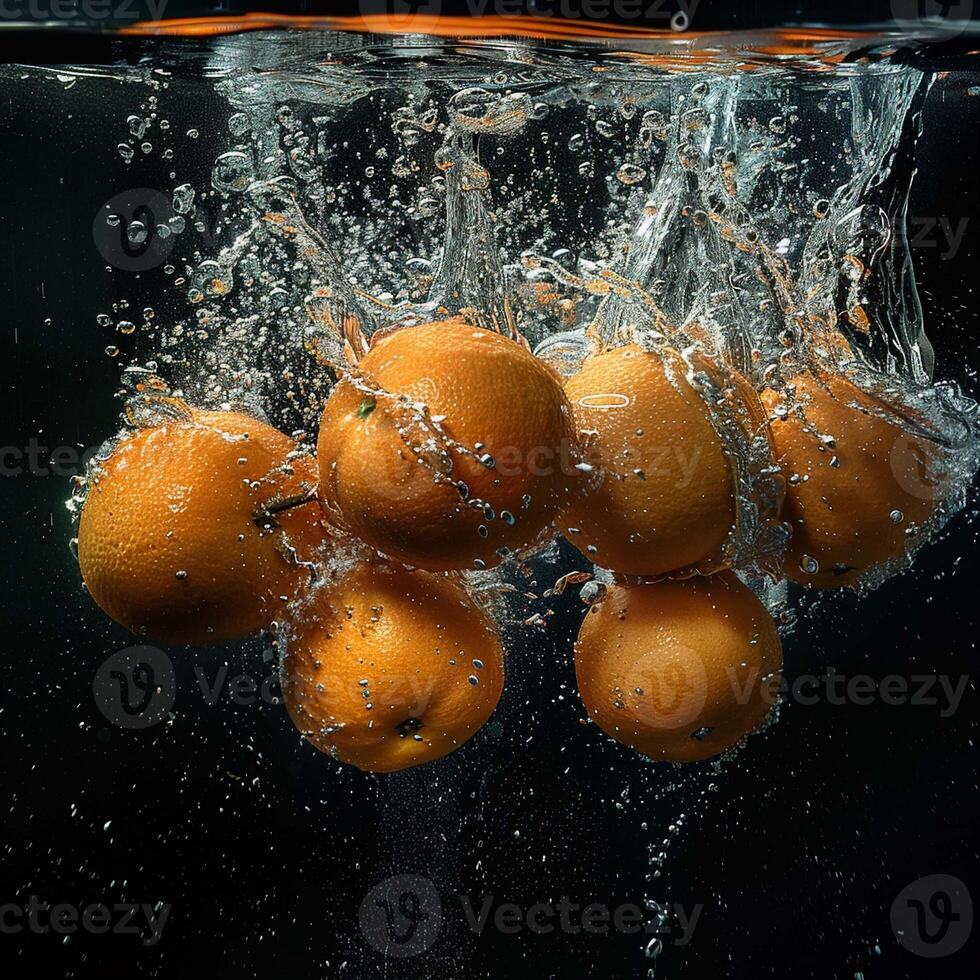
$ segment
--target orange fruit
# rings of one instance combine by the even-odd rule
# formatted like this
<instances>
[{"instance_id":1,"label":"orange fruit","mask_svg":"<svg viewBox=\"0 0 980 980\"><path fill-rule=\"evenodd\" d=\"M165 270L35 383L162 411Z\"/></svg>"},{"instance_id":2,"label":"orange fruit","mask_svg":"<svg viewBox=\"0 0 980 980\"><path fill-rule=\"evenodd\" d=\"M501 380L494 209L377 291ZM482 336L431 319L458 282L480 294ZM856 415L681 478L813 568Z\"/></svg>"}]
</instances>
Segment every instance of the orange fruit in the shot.
<instances>
[{"instance_id":1,"label":"orange fruit","mask_svg":"<svg viewBox=\"0 0 980 980\"><path fill-rule=\"evenodd\" d=\"M575 668L579 691L591 719L609 736L653 759L685 763L711 758L734 745L764 721L777 695L782 664L781 644L774 623L760 600L730 572L714 576L610 588L604 599L590 610L582 625L575 649Z\"/></svg>"},{"instance_id":2,"label":"orange fruit","mask_svg":"<svg viewBox=\"0 0 980 980\"><path fill-rule=\"evenodd\" d=\"M265 423L238 412L190 410L182 417L126 434L93 475L80 518L77 552L84 582L95 601L114 620L136 634L169 643L212 643L243 636L268 624L311 575L296 559L311 560L321 537L317 501L269 515L268 508L310 492L316 485L316 464L310 455L297 455L294 441Z\"/></svg>"},{"instance_id":3,"label":"orange fruit","mask_svg":"<svg viewBox=\"0 0 980 980\"><path fill-rule=\"evenodd\" d=\"M788 383L789 392L768 390L761 395L769 414L777 462L786 477L787 493L782 514L793 530L784 566L785 575L800 584L822 588L859 585L863 575L875 566L903 559L921 540L920 530L933 511L939 490L930 471L937 447L880 416L886 407L841 375L802 373Z\"/></svg>"},{"instance_id":4,"label":"orange fruit","mask_svg":"<svg viewBox=\"0 0 980 980\"><path fill-rule=\"evenodd\" d=\"M390 772L435 760L459 748L482 727L498 704L504 681L503 652L498 634L490 621L453 579L381 564L363 564L321 590L288 641L283 688L285 704L297 728L317 749L366 771Z\"/></svg>"},{"instance_id":5,"label":"orange fruit","mask_svg":"<svg viewBox=\"0 0 980 980\"><path fill-rule=\"evenodd\" d=\"M339 522L383 554L426 570L443 570L497 565L505 550L519 549L531 543L553 519L577 475L574 465L568 405L555 374L520 344L488 330L451 320L400 329L375 343L357 366L355 378L341 381L330 394L322 419L318 443L323 504L338 515Z\"/></svg>"},{"instance_id":6,"label":"orange fruit","mask_svg":"<svg viewBox=\"0 0 980 980\"><path fill-rule=\"evenodd\" d=\"M587 357L580 371L565 382L577 433L590 462L597 467L596 480L587 490L574 494L559 523L568 540L596 564L626 574L652 576L681 569L719 555L736 519L732 472L703 400L686 379L686 364L673 352L661 356L632 344Z\"/></svg>"}]
</instances>

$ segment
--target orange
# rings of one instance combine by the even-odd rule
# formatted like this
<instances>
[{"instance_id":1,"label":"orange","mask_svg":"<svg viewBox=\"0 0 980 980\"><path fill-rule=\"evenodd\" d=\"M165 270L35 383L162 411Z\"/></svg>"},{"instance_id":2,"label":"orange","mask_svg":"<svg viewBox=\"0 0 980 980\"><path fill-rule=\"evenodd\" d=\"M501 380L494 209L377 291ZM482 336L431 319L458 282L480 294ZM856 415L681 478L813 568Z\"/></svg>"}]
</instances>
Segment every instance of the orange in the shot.
<instances>
[{"instance_id":1,"label":"orange","mask_svg":"<svg viewBox=\"0 0 980 980\"><path fill-rule=\"evenodd\" d=\"M777 695L782 664L781 644L772 619L757 597L730 572L715 576L611 588L602 602L593 607L583 622L576 645L575 668L580 694L590 717L607 735L653 759L685 763L711 758L734 745L764 721Z\"/></svg>"},{"instance_id":2,"label":"orange","mask_svg":"<svg viewBox=\"0 0 980 980\"><path fill-rule=\"evenodd\" d=\"M395 771L437 759L459 748L485 724L500 698L504 679L503 652L496 629L458 584L448 578L381 564L364 564L322 589L288 642L283 685L285 704L297 728L317 749L366 771Z\"/></svg>"},{"instance_id":3,"label":"orange","mask_svg":"<svg viewBox=\"0 0 980 980\"><path fill-rule=\"evenodd\" d=\"M297 453L293 440L263 422L242 413L189 410L182 417L126 434L94 474L80 517L78 554L83 580L94 599L108 615L135 634L170 643L212 643L239 637L267 625L311 577L290 549L306 560L312 558L321 539L317 501L269 515L268 508L310 492L316 485L315 460Z\"/></svg>"},{"instance_id":4,"label":"orange","mask_svg":"<svg viewBox=\"0 0 980 980\"><path fill-rule=\"evenodd\" d=\"M840 375L802 373L791 379L785 391L766 390L761 397L770 415L777 463L782 468L788 488L782 516L793 529L784 568L786 576L800 584L821 588L858 585L869 568L903 559L922 539L921 529L933 511L938 491L930 470L937 449L924 439L910 435L896 423L880 417L886 407Z\"/></svg>"},{"instance_id":5,"label":"orange","mask_svg":"<svg viewBox=\"0 0 980 980\"><path fill-rule=\"evenodd\" d=\"M377 342L358 364L355 377L341 381L330 395L322 419L318 443L323 501L342 524L384 555L427 570L496 566L506 552L529 545L553 519L576 477L568 406L558 378L522 345L488 330L451 320L400 329Z\"/></svg>"},{"instance_id":6,"label":"orange","mask_svg":"<svg viewBox=\"0 0 980 980\"><path fill-rule=\"evenodd\" d=\"M662 356L632 344L588 357L579 372L565 382L577 433L590 462L597 467L596 480L588 490L574 495L559 523L568 540L596 564L626 574L652 576L680 569L719 555L736 519L732 472L703 400L686 379L686 365L675 352Z\"/></svg>"}]
</instances>

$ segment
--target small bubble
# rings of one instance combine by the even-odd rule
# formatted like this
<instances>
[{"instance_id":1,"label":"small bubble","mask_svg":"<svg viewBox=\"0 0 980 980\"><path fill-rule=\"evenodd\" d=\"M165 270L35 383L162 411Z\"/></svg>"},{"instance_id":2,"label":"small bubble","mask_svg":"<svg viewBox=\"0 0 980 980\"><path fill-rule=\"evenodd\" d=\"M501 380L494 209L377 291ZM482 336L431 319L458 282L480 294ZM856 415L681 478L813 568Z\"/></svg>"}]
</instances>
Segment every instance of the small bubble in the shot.
<instances>
[{"instance_id":1,"label":"small bubble","mask_svg":"<svg viewBox=\"0 0 980 980\"><path fill-rule=\"evenodd\" d=\"M814 558L807 555L803 555L800 560L799 564L802 571L807 574L812 575L816 574L820 568L818 561Z\"/></svg>"},{"instance_id":2,"label":"small bubble","mask_svg":"<svg viewBox=\"0 0 980 980\"><path fill-rule=\"evenodd\" d=\"M647 171L643 168L634 164L628 163L624 163L616 172L617 179L623 184L630 187L643 181L647 175Z\"/></svg>"}]
</instances>

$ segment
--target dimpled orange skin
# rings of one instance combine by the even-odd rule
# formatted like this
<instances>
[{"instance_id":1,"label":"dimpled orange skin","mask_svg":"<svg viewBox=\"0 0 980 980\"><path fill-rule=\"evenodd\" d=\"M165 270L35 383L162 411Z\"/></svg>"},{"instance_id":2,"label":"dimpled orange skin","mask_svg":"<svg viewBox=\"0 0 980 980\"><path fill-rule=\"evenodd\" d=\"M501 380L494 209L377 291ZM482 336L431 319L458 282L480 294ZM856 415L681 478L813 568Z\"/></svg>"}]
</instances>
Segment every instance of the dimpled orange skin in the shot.
<instances>
[{"instance_id":1,"label":"dimpled orange skin","mask_svg":"<svg viewBox=\"0 0 980 980\"><path fill-rule=\"evenodd\" d=\"M516 550L532 542L555 516L577 478L568 405L556 374L522 346L496 333L452 320L401 329L377 342L358 365L358 373L370 387L425 404L444 432L466 450L451 448L431 429L418 425L412 408L387 397L372 399L348 381L339 382L325 405L318 445L324 506L340 515L340 522L381 553L412 565L435 571L473 567L476 560L491 568L502 560L497 549ZM439 481L431 467L442 468L436 449L446 447L453 466ZM407 443L424 451L430 466L421 465ZM476 456L492 459L492 468L482 464ZM472 506L474 500L486 502L487 508ZM456 486L465 483L466 499Z\"/></svg>"},{"instance_id":2,"label":"dimpled orange skin","mask_svg":"<svg viewBox=\"0 0 980 980\"><path fill-rule=\"evenodd\" d=\"M289 641L284 667L284 700L295 726L317 749L366 771L391 772L437 759L459 748L483 726L497 705L504 683L503 651L495 627L456 583L445 577L379 564L358 566L337 583L324 587Z\"/></svg>"},{"instance_id":3,"label":"dimpled orange skin","mask_svg":"<svg viewBox=\"0 0 980 980\"><path fill-rule=\"evenodd\" d=\"M610 588L604 600L590 610L582 625L575 649L575 668L579 691L591 719L609 736L652 759L677 762L701 761L722 753L759 726L769 712L778 692L782 665L781 645L773 620L754 594L729 572L710 577Z\"/></svg>"},{"instance_id":4,"label":"dimpled orange skin","mask_svg":"<svg viewBox=\"0 0 980 980\"><path fill-rule=\"evenodd\" d=\"M778 465L782 468L787 490L782 517L793 529L784 566L786 576L799 584L820 588L858 586L862 573L874 565L903 556L916 538L906 534L911 525L922 525L934 510L936 488L925 474L931 450L925 440L908 437L900 428L874 414L882 405L841 376L827 375L820 380L811 374L800 374L787 384L795 390L795 398L770 388L761 395L768 412ZM784 419L775 414L776 405L787 405L789 413ZM814 574L803 569L810 558L819 566ZM890 516L897 510L903 516L899 522ZM821 440L821 436L833 438L832 446Z\"/></svg>"},{"instance_id":5,"label":"dimpled orange skin","mask_svg":"<svg viewBox=\"0 0 980 980\"><path fill-rule=\"evenodd\" d=\"M313 558L322 535L317 501L276 514L271 528L258 526L269 521L261 516L266 505L311 491L316 485L316 462L308 455L286 460L295 447L293 440L265 423L241 413L191 410L190 418L145 428L124 436L91 485L79 520L78 555L83 579L93 598L110 617L141 637L177 644L215 643L240 637L267 625L310 578L309 571L287 556L287 541L304 561Z\"/></svg>"},{"instance_id":6,"label":"dimpled orange skin","mask_svg":"<svg viewBox=\"0 0 980 980\"><path fill-rule=\"evenodd\" d=\"M680 359L675 372L680 391L671 384L659 355L631 345L587 357L580 372L565 382L577 432L587 458L601 478L589 491L576 494L558 522L569 541L597 565L625 574L653 576L681 569L719 554L736 520L731 470L701 398L687 382Z\"/></svg>"}]
</instances>

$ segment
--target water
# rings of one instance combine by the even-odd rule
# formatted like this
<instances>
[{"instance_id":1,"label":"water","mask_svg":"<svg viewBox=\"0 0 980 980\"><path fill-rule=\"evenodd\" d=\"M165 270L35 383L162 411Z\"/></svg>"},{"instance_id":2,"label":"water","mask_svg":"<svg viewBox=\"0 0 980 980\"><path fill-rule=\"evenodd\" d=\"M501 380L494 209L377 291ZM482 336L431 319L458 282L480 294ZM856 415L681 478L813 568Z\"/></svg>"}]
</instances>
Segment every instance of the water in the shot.
<instances>
[{"instance_id":1,"label":"water","mask_svg":"<svg viewBox=\"0 0 980 980\"><path fill-rule=\"evenodd\" d=\"M924 157L956 171L957 142L928 124L952 109L976 119L976 76L870 44L828 43L792 60L765 55L753 45L708 59L525 42L464 43L317 34L236 36L190 50L173 43L143 46L130 66L1 68L14 128L32 106L43 116L42 156L84 130L86 165L108 169L73 274L80 295L56 300L73 316L41 353L42 372L67 351L85 351L86 393L71 388L45 418L70 419L99 464L121 430L181 415L185 405L244 408L310 445L334 379L350 373L375 333L453 315L518 338L568 376L594 346L634 341L662 355L705 399L738 485L736 524L722 554L767 600L785 630L788 678L842 656L858 669L869 621L956 591L957 538L970 534L969 490L980 456L968 335L977 307L962 282L963 314L931 321L910 220L917 183L945 178L921 168ZM57 574L71 600L86 665L46 684L72 707L85 741L76 761L101 773L70 827L82 837L117 811L129 815L131 848L172 847L181 875L90 840L86 855L59 848L74 888L103 901L174 901L179 939L139 954L146 975L163 975L228 947L237 971L253 976L286 963L301 975L368 977L382 969L370 888L396 875L420 876L401 926L437 921L439 929L384 963L385 976L488 975L653 975L783 975L790 940L755 960L743 940L757 925L734 896L769 881L756 900L800 906L811 872L824 875L804 906L816 925L773 912L784 930L804 929L814 970L873 974L891 899L915 874L862 870L861 855L891 846L879 823L893 818L885 801L909 776L881 777L872 819L853 818L859 849L833 842L843 810L821 797L865 792L881 756L861 747L898 734L880 710L852 707L846 752L836 745L826 703L806 716L792 695L761 734L715 762L684 769L646 764L586 725L568 665L580 614L611 578L552 538L466 581L502 625L510 652L505 702L467 750L420 770L375 779L337 766L297 743L275 696L248 705L196 696L227 665L274 685L280 637L173 659L179 701L166 721L134 742L88 706L93 666L131 640L99 619L70 565ZM814 365L853 370L882 412L938 446L936 508L919 539L930 567L889 582L907 561L872 568L857 599L806 595L774 580L787 540L770 446L724 394L745 379L756 389ZM587 930L505 930L492 916L502 903L556 903L567 894L577 904L640 908L641 930L614 929L605 947ZM930 855L939 872L952 834L938 789L905 819L904 840L921 821L942 825ZM907 734L895 761L930 758L947 737L902 717L929 747ZM44 240L65 222L43 197L31 211ZM54 511L43 548L64 547L71 523ZM20 303L34 325L55 305L43 291ZM70 510L77 515L91 470L78 465ZM833 751L853 767L822 769L809 757ZM824 788L812 800L795 775L801 767ZM920 975L890 950L890 976ZM959 745L973 732L965 710L953 720ZM39 605L23 625L50 625L51 609ZM887 673L896 628L875 653ZM15 160L13 185L40 188ZM939 656L939 627L916 640ZM19 894L41 886L25 872L13 880ZM250 841L244 857L221 827ZM793 880L766 879L769 859ZM491 925L472 925L487 897ZM785 820L799 847L782 851ZM841 878L854 892L838 909ZM839 621L854 640L840 646Z\"/></svg>"}]
</instances>

